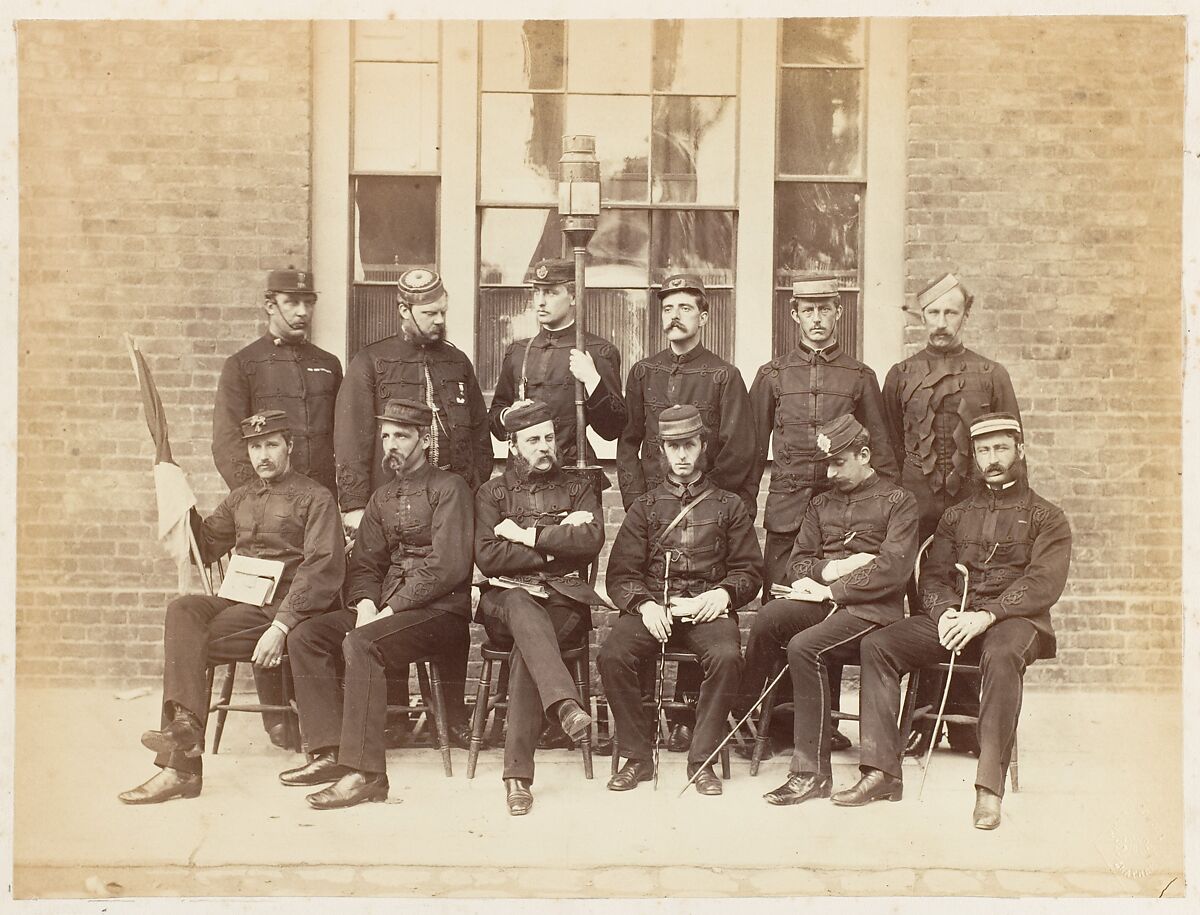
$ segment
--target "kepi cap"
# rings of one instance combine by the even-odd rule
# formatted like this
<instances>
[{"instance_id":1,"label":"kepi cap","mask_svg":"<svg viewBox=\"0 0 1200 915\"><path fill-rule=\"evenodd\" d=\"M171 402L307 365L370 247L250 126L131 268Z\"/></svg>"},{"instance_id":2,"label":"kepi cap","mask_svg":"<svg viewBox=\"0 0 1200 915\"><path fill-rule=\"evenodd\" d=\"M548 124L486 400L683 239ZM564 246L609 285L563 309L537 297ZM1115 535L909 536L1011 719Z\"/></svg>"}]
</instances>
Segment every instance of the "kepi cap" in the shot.
<instances>
[{"instance_id":1,"label":"kepi cap","mask_svg":"<svg viewBox=\"0 0 1200 915\"><path fill-rule=\"evenodd\" d=\"M970 436L973 438L996 432L1013 432L1019 437L1023 436L1020 422L1013 414L1005 412L993 412L978 416L970 425Z\"/></svg>"},{"instance_id":2,"label":"kepi cap","mask_svg":"<svg viewBox=\"0 0 1200 915\"><path fill-rule=\"evenodd\" d=\"M246 440L277 432L290 432L287 414L281 410L267 410L252 415L244 419L241 423L241 439Z\"/></svg>"},{"instance_id":3,"label":"kepi cap","mask_svg":"<svg viewBox=\"0 0 1200 915\"><path fill-rule=\"evenodd\" d=\"M526 404L508 409L504 414L503 425L506 432L512 434L533 426L553 419L549 406L541 401L534 400Z\"/></svg>"},{"instance_id":4,"label":"kepi cap","mask_svg":"<svg viewBox=\"0 0 1200 915\"><path fill-rule=\"evenodd\" d=\"M657 293L660 300L672 293L680 291L694 292L702 296L706 296L706 290L703 281L698 275L691 273L677 273L666 278Z\"/></svg>"},{"instance_id":5,"label":"kepi cap","mask_svg":"<svg viewBox=\"0 0 1200 915\"><path fill-rule=\"evenodd\" d=\"M268 292L283 293L305 293L315 295L314 280L312 273L298 270L290 264L287 269L272 270L268 274L266 288Z\"/></svg>"},{"instance_id":6,"label":"kepi cap","mask_svg":"<svg viewBox=\"0 0 1200 915\"><path fill-rule=\"evenodd\" d=\"M548 286L562 285L575 282L575 266L572 260L558 258L560 259L544 259L538 262L531 271L529 282L533 285Z\"/></svg>"},{"instance_id":7,"label":"kepi cap","mask_svg":"<svg viewBox=\"0 0 1200 915\"><path fill-rule=\"evenodd\" d=\"M377 414L376 419L420 428L430 426L432 422L432 410L428 405L417 401L401 398L389 399L385 404L382 416Z\"/></svg>"},{"instance_id":8,"label":"kepi cap","mask_svg":"<svg viewBox=\"0 0 1200 915\"><path fill-rule=\"evenodd\" d=\"M839 296L839 287L837 278L832 275L814 275L793 282L792 289L792 299L821 299Z\"/></svg>"},{"instance_id":9,"label":"kepi cap","mask_svg":"<svg viewBox=\"0 0 1200 915\"><path fill-rule=\"evenodd\" d=\"M434 270L421 267L408 270L401 274L397 282L398 295L402 302L411 307L426 305L436 301L444 295L445 291L440 275Z\"/></svg>"},{"instance_id":10,"label":"kepi cap","mask_svg":"<svg viewBox=\"0 0 1200 915\"><path fill-rule=\"evenodd\" d=\"M659 416L659 436L662 441L669 441L687 439L702 432L704 427L699 411L696 406L689 404L667 407Z\"/></svg>"},{"instance_id":11,"label":"kepi cap","mask_svg":"<svg viewBox=\"0 0 1200 915\"><path fill-rule=\"evenodd\" d=\"M819 426L817 430L816 443L823 459L831 458L850 446L856 438L865 433L865 429L852 414L844 414Z\"/></svg>"},{"instance_id":12,"label":"kepi cap","mask_svg":"<svg viewBox=\"0 0 1200 915\"><path fill-rule=\"evenodd\" d=\"M922 310L956 288L961 288L964 296L970 298L969 294L958 278L953 273L947 273L926 287L918 293L916 301L918 312Z\"/></svg>"}]
</instances>

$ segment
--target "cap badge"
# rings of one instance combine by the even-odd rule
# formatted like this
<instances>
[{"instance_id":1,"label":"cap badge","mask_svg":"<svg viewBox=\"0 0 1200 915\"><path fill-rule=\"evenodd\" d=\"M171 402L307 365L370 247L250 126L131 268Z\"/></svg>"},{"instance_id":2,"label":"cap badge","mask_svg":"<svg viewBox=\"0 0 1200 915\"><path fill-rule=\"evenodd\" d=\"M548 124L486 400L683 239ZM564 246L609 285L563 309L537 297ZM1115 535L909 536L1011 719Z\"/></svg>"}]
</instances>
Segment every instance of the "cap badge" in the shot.
<instances>
[{"instance_id":1,"label":"cap badge","mask_svg":"<svg viewBox=\"0 0 1200 915\"><path fill-rule=\"evenodd\" d=\"M419 288L430 284L433 280L433 276L431 272L424 269L418 268L409 272L406 278L407 284L412 288Z\"/></svg>"},{"instance_id":2,"label":"cap badge","mask_svg":"<svg viewBox=\"0 0 1200 915\"><path fill-rule=\"evenodd\" d=\"M669 287L674 288L678 287L683 286L685 281L683 277L676 277L669 282Z\"/></svg>"},{"instance_id":3,"label":"cap badge","mask_svg":"<svg viewBox=\"0 0 1200 915\"><path fill-rule=\"evenodd\" d=\"M305 288L308 284L306 274L302 272L297 272L296 284L298 288Z\"/></svg>"},{"instance_id":4,"label":"cap badge","mask_svg":"<svg viewBox=\"0 0 1200 915\"><path fill-rule=\"evenodd\" d=\"M256 432L261 432L267 421L266 417L261 414L256 414L248 419L247 421Z\"/></svg>"},{"instance_id":5,"label":"cap badge","mask_svg":"<svg viewBox=\"0 0 1200 915\"><path fill-rule=\"evenodd\" d=\"M545 264L541 264L536 268L535 273L536 278L541 279L545 279L548 275L549 271Z\"/></svg>"},{"instance_id":6,"label":"cap badge","mask_svg":"<svg viewBox=\"0 0 1200 915\"><path fill-rule=\"evenodd\" d=\"M827 454L829 453L832 446L831 438L823 433L817 434L816 442L819 449Z\"/></svg>"}]
</instances>

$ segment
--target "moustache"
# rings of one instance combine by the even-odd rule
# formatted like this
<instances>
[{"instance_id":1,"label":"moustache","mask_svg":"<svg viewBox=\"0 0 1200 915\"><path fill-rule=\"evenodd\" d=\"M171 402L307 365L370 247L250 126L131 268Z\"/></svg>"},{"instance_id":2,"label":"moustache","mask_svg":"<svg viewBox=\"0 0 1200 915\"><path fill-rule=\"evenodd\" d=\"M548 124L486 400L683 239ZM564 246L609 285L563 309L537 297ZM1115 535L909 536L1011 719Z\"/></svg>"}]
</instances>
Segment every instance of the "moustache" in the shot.
<instances>
[{"instance_id":1,"label":"moustache","mask_svg":"<svg viewBox=\"0 0 1200 915\"><path fill-rule=\"evenodd\" d=\"M1002 472L1006 469L1002 465L996 464L991 464L985 469L984 473L987 474L995 472Z\"/></svg>"},{"instance_id":2,"label":"moustache","mask_svg":"<svg viewBox=\"0 0 1200 915\"><path fill-rule=\"evenodd\" d=\"M671 321L666 328L666 330L676 329L683 330L687 329L679 322L677 321Z\"/></svg>"}]
</instances>

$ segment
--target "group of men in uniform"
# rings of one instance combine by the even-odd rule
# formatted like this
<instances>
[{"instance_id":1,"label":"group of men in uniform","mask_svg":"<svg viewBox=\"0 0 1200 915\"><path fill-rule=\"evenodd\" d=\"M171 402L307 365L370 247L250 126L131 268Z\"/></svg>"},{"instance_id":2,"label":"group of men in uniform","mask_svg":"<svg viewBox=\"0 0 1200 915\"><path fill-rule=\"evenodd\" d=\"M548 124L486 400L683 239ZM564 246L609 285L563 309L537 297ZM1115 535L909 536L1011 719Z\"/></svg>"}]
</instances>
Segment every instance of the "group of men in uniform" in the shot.
<instances>
[{"instance_id":1,"label":"group of men in uniform","mask_svg":"<svg viewBox=\"0 0 1200 915\"><path fill-rule=\"evenodd\" d=\"M261 697L270 703L286 642L308 759L279 777L285 785L326 786L307 797L318 810L386 799L385 732L389 692L407 690L407 665L436 656L445 675L447 730L458 747L468 740L463 690L470 639L472 569L483 572L475 615L492 643L510 652L509 709L503 775L510 814L531 810L534 750L547 720L575 741L593 724L561 653L586 641L598 596L589 582L605 538L599 484L576 472L576 388L581 387L586 425L617 446L617 475L625 513L605 575L607 595L620 612L596 656L615 731L610 751L625 758L607 788L627 791L652 777L660 723L647 717L641 668L669 646L693 653L699 664L681 667L677 688L694 712L674 717L668 747L688 751L688 778L704 796L722 793L712 766L731 712L752 712L768 680L786 663L794 698L791 774L765 800L785 806L824 796L849 807L901 795L900 759L910 736L896 732L900 676L961 651L978 658L982 675L975 826L996 827L1027 663L1055 654L1049 612L1065 585L1071 534L1061 511L1029 490L1017 401L1004 367L964 348L960 338L973 301L956 277L945 275L917 296L928 346L891 369L881 390L873 370L843 351L836 336L841 309L836 278L814 277L794 283L790 311L801 341L760 368L748 391L739 371L699 343L710 307L702 278L688 272L666 278L658 293L666 349L633 365L622 391L619 351L592 333L576 349L574 267L568 260L537 263L531 277L538 334L508 346L489 410L469 359L445 339L446 290L432 269L407 270L398 282L399 332L358 351L343 378L338 360L306 341L316 300L311 274L291 269L268 276L266 335L229 358L221 375L214 418L213 458L232 491L211 517L192 521L204 562L227 552L283 562L274 596L257 605L214 597L182 596L168 606L162 726L142 736L161 771L120 800L142 804L198 795L207 703L206 664L252 656ZM861 663L861 780L834 795L830 751L849 744L832 725L841 663ZM754 528L761 478L773 456L762 551ZM915 607L903 608L921 542L932 533ZM743 659L736 613L762 594ZM492 478L492 434L508 443L504 473ZM264 720L274 741L282 738L280 721Z\"/></svg>"}]
</instances>

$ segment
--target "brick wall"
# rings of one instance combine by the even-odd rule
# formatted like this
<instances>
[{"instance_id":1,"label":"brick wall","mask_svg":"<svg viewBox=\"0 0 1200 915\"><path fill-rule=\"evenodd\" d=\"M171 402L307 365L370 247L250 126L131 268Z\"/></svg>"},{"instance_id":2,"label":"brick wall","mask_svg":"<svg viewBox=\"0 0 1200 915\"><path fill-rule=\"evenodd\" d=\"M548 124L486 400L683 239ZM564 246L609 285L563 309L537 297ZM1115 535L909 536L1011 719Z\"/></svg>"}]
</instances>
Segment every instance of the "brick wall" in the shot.
<instances>
[{"instance_id":1,"label":"brick wall","mask_svg":"<svg viewBox=\"0 0 1200 915\"><path fill-rule=\"evenodd\" d=\"M18 25L19 83L20 250L17 675L52 683L149 681L161 675L161 618L176 577L152 538L156 516L150 476L153 455L122 334L137 335L154 371L171 426L173 451L206 511L225 493L210 456L212 397L223 358L262 332L261 289L267 268L309 260L310 30L305 23L27 22Z\"/></svg>"},{"instance_id":2,"label":"brick wall","mask_svg":"<svg viewBox=\"0 0 1200 915\"><path fill-rule=\"evenodd\" d=\"M948 269L959 273L977 295L966 344L1007 365L1025 416L1032 484L1066 511L1074 531L1074 556L1068 593L1054 613L1061 644L1057 663L1036 665L1032 674L1038 681L1077 684L1179 686L1181 666L1180 535L1181 291L1181 170L1184 40L1183 19L1099 18L913 20L910 44L907 246L908 293ZM909 328L911 350L919 335Z\"/></svg>"}]
</instances>

